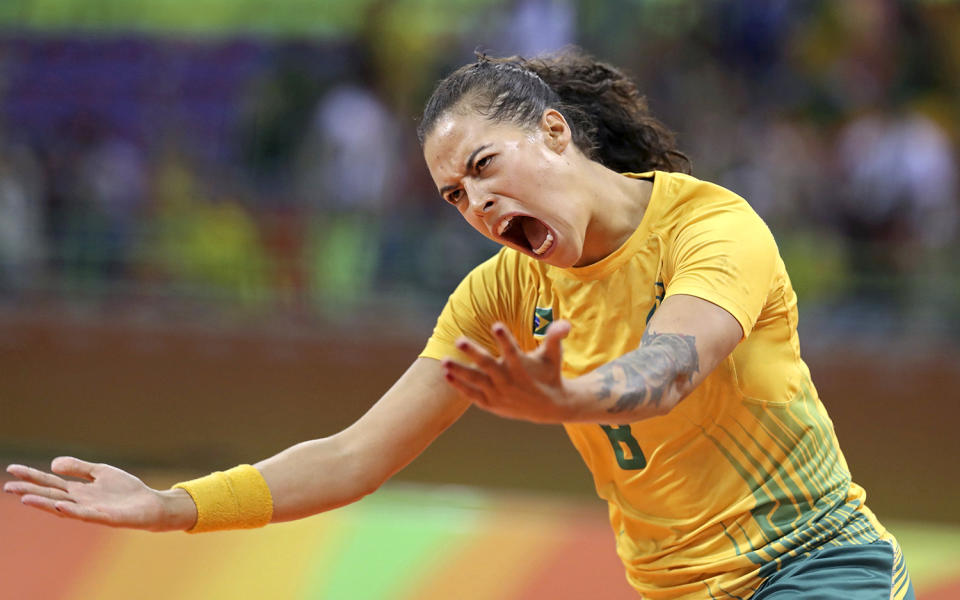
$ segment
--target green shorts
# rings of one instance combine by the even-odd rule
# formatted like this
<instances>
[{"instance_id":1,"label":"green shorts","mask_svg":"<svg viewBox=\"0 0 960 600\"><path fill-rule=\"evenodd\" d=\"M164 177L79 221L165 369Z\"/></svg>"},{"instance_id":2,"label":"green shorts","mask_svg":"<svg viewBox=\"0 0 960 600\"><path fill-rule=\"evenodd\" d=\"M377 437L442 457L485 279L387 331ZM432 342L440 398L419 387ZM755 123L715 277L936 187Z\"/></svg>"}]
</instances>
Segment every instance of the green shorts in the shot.
<instances>
[{"instance_id":1,"label":"green shorts","mask_svg":"<svg viewBox=\"0 0 960 600\"><path fill-rule=\"evenodd\" d=\"M751 600L873 600L914 600L915 596L902 554L896 542L879 541L869 544L826 547L791 561L765 580L759 589L751 596Z\"/></svg>"}]
</instances>

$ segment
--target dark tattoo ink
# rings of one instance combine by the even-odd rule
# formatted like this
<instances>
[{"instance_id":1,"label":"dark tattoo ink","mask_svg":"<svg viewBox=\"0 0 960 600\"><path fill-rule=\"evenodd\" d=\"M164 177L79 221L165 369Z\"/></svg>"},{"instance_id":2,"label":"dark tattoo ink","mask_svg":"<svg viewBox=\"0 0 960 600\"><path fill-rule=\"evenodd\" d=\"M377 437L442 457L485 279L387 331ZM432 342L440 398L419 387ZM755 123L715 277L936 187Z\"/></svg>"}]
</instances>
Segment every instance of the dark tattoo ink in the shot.
<instances>
[{"instance_id":1,"label":"dark tattoo ink","mask_svg":"<svg viewBox=\"0 0 960 600\"><path fill-rule=\"evenodd\" d=\"M694 373L699 372L699 359L696 349L694 336L671 333L662 334L648 331L643 334L639 348L594 371L602 376L598 400L614 400L614 405L606 411L615 414L632 410L642 405L657 408L662 404L664 394L671 382L683 377L691 381Z\"/></svg>"}]
</instances>

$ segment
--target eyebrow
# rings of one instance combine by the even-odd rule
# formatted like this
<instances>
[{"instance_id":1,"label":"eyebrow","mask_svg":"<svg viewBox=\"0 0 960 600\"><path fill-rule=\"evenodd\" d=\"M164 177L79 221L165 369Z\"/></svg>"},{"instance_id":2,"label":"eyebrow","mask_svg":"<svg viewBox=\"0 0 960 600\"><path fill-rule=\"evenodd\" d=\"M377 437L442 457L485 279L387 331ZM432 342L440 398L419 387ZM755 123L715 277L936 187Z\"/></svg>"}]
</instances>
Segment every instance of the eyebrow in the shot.
<instances>
[{"instance_id":1,"label":"eyebrow","mask_svg":"<svg viewBox=\"0 0 960 600\"><path fill-rule=\"evenodd\" d=\"M468 173L472 171L474 167L474 162L478 154L492 145L493 144L484 144L473 151L468 157L465 163L465 173ZM457 188L459 185L447 185L440 188L439 192L441 196L445 196L447 192Z\"/></svg>"}]
</instances>

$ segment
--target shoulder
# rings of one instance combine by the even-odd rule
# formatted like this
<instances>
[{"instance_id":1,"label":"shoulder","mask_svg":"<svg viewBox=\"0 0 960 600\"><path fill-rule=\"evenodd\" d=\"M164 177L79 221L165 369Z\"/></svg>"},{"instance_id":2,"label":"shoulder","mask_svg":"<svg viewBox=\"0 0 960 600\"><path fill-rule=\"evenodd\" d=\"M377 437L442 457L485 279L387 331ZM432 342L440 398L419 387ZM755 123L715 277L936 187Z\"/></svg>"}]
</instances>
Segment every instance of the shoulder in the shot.
<instances>
[{"instance_id":1,"label":"shoulder","mask_svg":"<svg viewBox=\"0 0 960 600\"><path fill-rule=\"evenodd\" d=\"M714 234L737 239L745 235L770 236L769 229L747 200L734 192L717 184L684 174L657 172L654 190L649 206L651 231L669 246L691 237L700 238Z\"/></svg>"},{"instance_id":2,"label":"shoulder","mask_svg":"<svg viewBox=\"0 0 960 600\"><path fill-rule=\"evenodd\" d=\"M680 173L657 172L656 176L661 183L653 189L662 207L661 213L666 217L678 218L692 216L705 209L754 213L747 200L730 190L715 183Z\"/></svg>"},{"instance_id":3,"label":"shoulder","mask_svg":"<svg viewBox=\"0 0 960 600\"><path fill-rule=\"evenodd\" d=\"M472 269L451 294L439 317L430 341L421 356L437 358L457 354L454 343L458 336L465 335L479 343L491 353L496 353L498 346L489 329L497 320L512 326L522 316L525 299L535 287L529 285L531 277L530 259L516 251L504 248Z\"/></svg>"}]
</instances>

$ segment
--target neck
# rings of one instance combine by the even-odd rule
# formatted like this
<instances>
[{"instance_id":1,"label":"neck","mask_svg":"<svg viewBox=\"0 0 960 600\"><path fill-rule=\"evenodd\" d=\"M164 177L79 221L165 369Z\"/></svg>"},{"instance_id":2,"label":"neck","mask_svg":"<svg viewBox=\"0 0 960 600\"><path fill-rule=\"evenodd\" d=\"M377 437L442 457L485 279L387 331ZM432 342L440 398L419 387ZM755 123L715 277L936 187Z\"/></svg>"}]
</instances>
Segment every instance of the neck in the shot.
<instances>
[{"instance_id":1,"label":"neck","mask_svg":"<svg viewBox=\"0 0 960 600\"><path fill-rule=\"evenodd\" d=\"M651 196L652 184L647 181L625 177L599 164L591 162L596 172L590 180L600 185L593 185L591 203L593 208L586 232L581 260L574 266L580 267L589 265L601 260L615 251L623 245L641 223Z\"/></svg>"}]
</instances>

